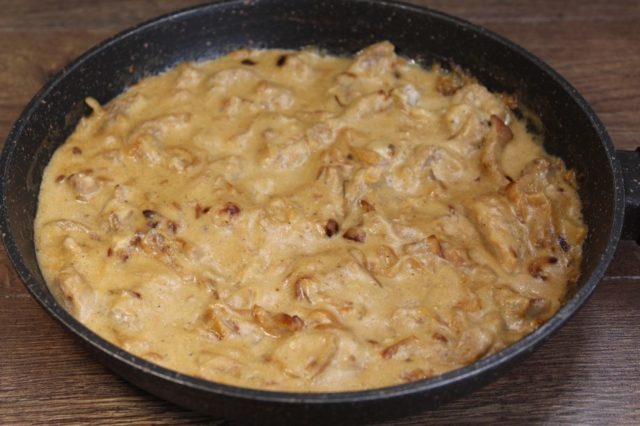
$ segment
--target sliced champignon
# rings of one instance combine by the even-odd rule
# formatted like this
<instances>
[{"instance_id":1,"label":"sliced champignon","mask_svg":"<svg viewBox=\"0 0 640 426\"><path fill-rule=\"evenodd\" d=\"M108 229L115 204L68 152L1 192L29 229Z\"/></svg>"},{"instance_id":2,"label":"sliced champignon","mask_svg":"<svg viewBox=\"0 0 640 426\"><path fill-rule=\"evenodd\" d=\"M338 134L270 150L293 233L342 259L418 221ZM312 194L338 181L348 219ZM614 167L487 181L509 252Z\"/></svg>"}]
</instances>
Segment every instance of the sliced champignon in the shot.
<instances>
[{"instance_id":1,"label":"sliced champignon","mask_svg":"<svg viewBox=\"0 0 640 426\"><path fill-rule=\"evenodd\" d=\"M372 283L381 288L384 286L376 275L375 266L370 264L365 253L361 250L357 248L350 248L348 251L354 261L345 263L338 268L340 274L347 274L355 279L359 276L366 282Z\"/></svg>"},{"instance_id":2,"label":"sliced champignon","mask_svg":"<svg viewBox=\"0 0 640 426\"><path fill-rule=\"evenodd\" d=\"M305 275L300 277L295 280L293 288L293 295L296 300L305 300L310 303L313 303L312 296L316 283L313 277Z\"/></svg>"},{"instance_id":3,"label":"sliced champignon","mask_svg":"<svg viewBox=\"0 0 640 426\"><path fill-rule=\"evenodd\" d=\"M552 206L550 200L542 193L534 193L526 196L526 203L528 207L528 213L526 223L529 230L529 238L534 245L539 248L545 248L552 245L555 232L552 216Z\"/></svg>"},{"instance_id":4,"label":"sliced champignon","mask_svg":"<svg viewBox=\"0 0 640 426\"><path fill-rule=\"evenodd\" d=\"M95 309L97 298L94 290L84 277L74 268L70 266L63 269L54 279L52 289L58 300L63 304L65 308L81 321L87 320L91 315Z\"/></svg>"},{"instance_id":5,"label":"sliced champignon","mask_svg":"<svg viewBox=\"0 0 640 426\"><path fill-rule=\"evenodd\" d=\"M547 280L548 276L548 272L546 270L547 267L554 265L558 263L558 258L554 256L542 256L532 260L529 264L527 269L530 275L536 279Z\"/></svg>"},{"instance_id":6,"label":"sliced champignon","mask_svg":"<svg viewBox=\"0 0 640 426\"><path fill-rule=\"evenodd\" d=\"M422 368L415 368L402 373L401 376L402 380L407 382L411 382L425 379L433 376L433 372L429 369L426 370Z\"/></svg>"},{"instance_id":7,"label":"sliced champignon","mask_svg":"<svg viewBox=\"0 0 640 426\"><path fill-rule=\"evenodd\" d=\"M398 341L388 346L381 351L380 354L384 359L393 359L391 358L407 359L411 358L412 346L419 345L419 339L414 336L409 336Z\"/></svg>"},{"instance_id":8,"label":"sliced champignon","mask_svg":"<svg viewBox=\"0 0 640 426\"><path fill-rule=\"evenodd\" d=\"M179 74L176 79L176 87L180 89L185 89L194 88L200 84L203 78L204 74L200 71L191 66L187 65L179 66L181 70Z\"/></svg>"},{"instance_id":9,"label":"sliced champignon","mask_svg":"<svg viewBox=\"0 0 640 426\"><path fill-rule=\"evenodd\" d=\"M297 378L302 378L306 380L310 380L319 375L327 368L337 353L339 341L337 336L333 332L326 330L318 330L305 333L297 333L292 335L281 343L274 352L272 356L272 360L280 364L285 374Z\"/></svg>"},{"instance_id":10,"label":"sliced champignon","mask_svg":"<svg viewBox=\"0 0 640 426\"><path fill-rule=\"evenodd\" d=\"M362 50L356 57L354 61L347 71L360 76L371 77L393 72L393 67L398 59L395 53L395 47L387 41L383 41L372 45Z\"/></svg>"},{"instance_id":11,"label":"sliced champignon","mask_svg":"<svg viewBox=\"0 0 640 426\"><path fill-rule=\"evenodd\" d=\"M259 151L259 162L266 168L274 168L278 170L291 170L302 166L307 163L312 153L309 142L305 139L298 139L294 138L282 145L267 144Z\"/></svg>"},{"instance_id":12,"label":"sliced champignon","mask_svg":"<svg viewBox=\"0 0 640 426\"><path fill-rule=\"evenodd\" d=\"M360 199L359 201L359 205L364 212L370 212L375 211L375 207L365 199Z\"/></svg>"},{"instance_id":13,"label":"sliced champignon","mask_svg":"<svg viewBox=\"0 0 640 426\"><path fill-rule=\"evenodd\" d=\"M377 247L375 252L376 256L373 257L373 262L371 269L372 274L378 274L383 275L389 277L395 275L394 268L398 262L398 257L395 252L390 246L386 245L381 245Z\"/></svg>"},{"instance_id":14,"label":"sliced champignon","mask_svg":"<svg viewBox=\"0 0 640 426\"><path fill-rule=\"evenodd\" d=\"M362 162L370 165L374 165L379 164L382 160L382 156L373 150L368 149L364 148L359 148L353 147L351 150L353 157Z\"/></svg>"},{"instance_id":15,"label":"sliced champignon","mask_svg":"<svg viewBox=\"0 0 640 426\"><path fill-rule=\"evenodd\" d=\"M477 360L488 353L494 342L494 337L488 332L479 327L472 327L470 325L464 329L460 338L452 350L451 356L458 362L465 364L469 364Z\"/></svg>"},{"instance_id":16,"label":"sliced champignon","mask_svg":"<svg viewBox=\"0 0 640 426\"><path fill-rule=\"evenodd\" d=\"M196 354L195 361L199 368L199 373L206 377L218 378L221 374L227 377L233 377L238 378L242 377L243 373L247 368L242 355L236 349L222 353L216 353L209 351L202 351Z\"/></svg>"},{"instance_id":17,"label":"sliced champignon","mask_svg":"<svg viewBox=\"0 0 640 426\"><path fill-rule=\"evenodd\" d=\"M391 97L388 92L380 91L359 97L349 104L344 110L343 115L345 119L355 121L360 120L368 116L382 112L392 107L394 101Z\"/></svg>"},{"instance_id":18,"label":"sliced champignon","mask_svg":"<svg viewBox=\"0 0 640 426\"><path fill-rule=\"evenodd\" d=\"M360 243L362 243L366 241L366 231L360 228L354 227L350 227L344 232L343 237L345 239Z\"/></svg>"},{"instance_id":19,"label":"sliced champignon","mask_svg":"<svg viewBox=\"0 0 640 426\"><path fill-rule=\"evenodd\" d=\"M482 116L488 119L493 115L497 116L499 119L508 124L510 117L509 110L499 98L493 94L485 87L476 83L468 83L453 94L452 103L457 104L463 104L472 107L478 116Z\"/></svg>"},{"instance_id":20,"label":"sliced champignon","mask_svg":"<svg viewBox=\"0 0 640 426\"><path fill-rule=\"evenodd\" d=\"M436 81L436 90L441 94L445 96L451 96L453 95L466 84L465 81L459 73L455 72L451 72L439 75Z\"/></svg>"},{"instance_id":21,"label":"sliced champignon","mask_svg":"<svg viewBox=\"0 0 640 426\"><path fill-rule=\"evenodd\" d=\"M525 316L530 319L542 322L543 321L550 316L552 304L551 305L550 301L542 298L534 298L530 299L528 307L526 311Z\"/></svg>"},{"instance_id":22,"label":"sliced champignon","mask_svg":"<svg viewBox=\"0 0 640 426\"><path fill-rule=\"evenodd\" d=\"M320 309L315 309L306 315L306 325L310 328L319 330L332 329L337 329L342 330L346 329L345 325L343 324L335 313L328 309L318 308Z\"/></svg>"},{"instance_id":23,"label":"sliced champignon","mask_svg":"<svg viewBox=\"0 0 640 426\"><path fill-rule=\"evenodd\" d=\"M100 189L100 183L88 173L79 172L69 175L66 180L77 194L84 197L92 196L94 194Z\"/></svg>"},{"instance_id":24,"label":"sliced champignon","mask_svg":"<svg viewBox=\"0 0 640 426\"><path fill-rule=\"evenodd\" d=\"M272 313L257 305L255 305L251 310L252 317L259 325L264 332L270 336L275 337L282 337L290 334L302 329L304 326L304 322L298 315L291 315L284 313Z\"/></svg>"},{"instance_id":25,"label":"sliced champignon","mask_svg":"<svg viewBox=\"0 0 640 426\"><path fill-rule=\"evenodd\" d=\"M201 320L206 330L210 332L219 340L224 340L231 332L237 332L238 327L228 319L225 323L219 314L219 310L213 305L205 310Z\"/></svg>"},{"instance_id":26,"label":"sliced champignon","mask_svg":"<svg viewBox=\"0 0 640 426\"><path fill-rule=\"evenodd\" d=\"M225 304L218 302L207 307L204 311L200 318L200 325L206 333L213 335L217 340L223 340L240 337L249 342L258 342L264 335L259 326L257 326L253 320L244 315L239 311L234 310Z\"/></svg>"},{"instance_id":27,"label":"sliced champignon","mask_svg":"<svg viewBox=\"0 0 640 426\"><path fill-rule=\"evenodd\" d=\"M243 67L235 67L221 70L217 72L207 79L207 85L216 90L226 90L235 85L248 85L262 80L253 70Z\"/></svg>"},{"instance_id":28,"label":"sliced champignon","mask_svg":"<svg viewBox=\"0 0 640 426\"><path fill-rule=\"evenodd\" d=\"M280 111L289 109L295 104L296 98L291 90L279 85L267 82L263 82L258 85L254 99L258 102L260 106L270 111Z\"/></svg>"},{"instance_id":29,"label":"sliced champignon","mask_svg":"<svg viewBox=\"0 0 640 426\"><path fill-rule=\"evenodd\" d=\"M443 248L440 242L440 241L436 235L429 235L426 239L427 244L431 253L435 254L440 257L445 258Z\"/></svg>"},{"instance_id":30,"label":"sliced champignon","mask_svg":"<svg viewBox=\"0 0 640 426\"><path fill-rule=\"evenodd\" d=\"M145 305L142 299L142 294L136 290L128 289L121 289L112 291L114 298L114 302L110 309L109 314L110 317L116 325L119 331L129 335L139 335L144 328L145 314L149 307Z\"/></svg>"},{"instance_id":31,"label":"sliced champignon","mask_svg":"<svg viewBox=\"0 0 640 426\"><path fill-rule=\"evenodd\" d=\"M67 250L75 254L79 254L81 253L83 249L74 238L68 236L64 238L63 243L63 247Z\"/></svg>"},{"instance_id":32,"label":"sliced champignon","mask_svg":"<svg viewBox=\"0 0 640 426\"><path fill-rule=\"evenodd\" d=\"M520 247L523 247L520 243L522 229L519 224L509 205L503 197L496 195L486 195L476 199L468 205L470 219L474 223L486 246L506 271L511 273L515 271L521 260Z\"/></svg>"},{"instance_id":33,"label":"sliced champignon","mask_svg":"<svg viewBox=\"0 0 640 426\"><path fill-rule=\"evenodd\" d=\"M492 115L490 119L491 129L484 139L481 154L481 165L485 174L499 181L505 180L505 175L500 166L500 156L505 145L513 139L513 134L510 128L496 115Z\"/></svg>"}]
</instances>

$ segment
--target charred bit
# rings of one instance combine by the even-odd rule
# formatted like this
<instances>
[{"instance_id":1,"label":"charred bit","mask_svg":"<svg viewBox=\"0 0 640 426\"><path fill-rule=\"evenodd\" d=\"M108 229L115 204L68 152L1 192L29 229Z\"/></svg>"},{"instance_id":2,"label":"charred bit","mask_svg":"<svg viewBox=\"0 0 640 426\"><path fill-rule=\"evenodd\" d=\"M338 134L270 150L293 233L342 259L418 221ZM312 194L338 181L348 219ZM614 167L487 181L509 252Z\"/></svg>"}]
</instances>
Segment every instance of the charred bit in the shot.
<instances>
[{"instance_id":1,"label":"charred bit","mask_svg":"<svg viewBox=\"0 0 640 426\"><path fill-rule=\"evenodd\" d=\"M176 234L177 232L178 225L174 222L172 221L168 221L167 223L167 227L171 233Z\"/></svg>"},{"instance_id":2,"label":"charred bit","mask_svg":"<svg viewBox=\"0 0 640 426\"><path fill-rule=\"evenodd\" d=\"M148 209L146 209L142 211L143 216L147 219L150 219L159 214L156 211Z\"/></svg>"},{"instance_id":3,"label":"charred bit","mask_svg":"<svg viewBox=\"0 0 640 426\"><path fill-rule=\"evenodd\" d=\"M240 214L240 207L236 205L237 204L231 202L227 202L224 207L220 210L221 213L225 213L229 214L230 217L234 217Z\"/></svg>"},{"instance_id":4,"label":"charred bit","mask_svg":"<svg viewBox=\"0 0 640 426\"><path fill-rule=\"evenodd\" d=\"M375 211L375 207L365 199L360 199L359 202L360 207L366 212L368 212Z\"/></svg>"},{"instance_id":5,"label":"charred bit","mask_svg":"<svg viewBox=\"0 0 640 426\"><path fill-rule=\"evenodd\" d=\"M330 238L334 236L334 235L338 233L340 228L338 222L334 219L330 219L326 222L328 223L325 225L325 231L326 235Z\"/></svg>"}]
</instances>

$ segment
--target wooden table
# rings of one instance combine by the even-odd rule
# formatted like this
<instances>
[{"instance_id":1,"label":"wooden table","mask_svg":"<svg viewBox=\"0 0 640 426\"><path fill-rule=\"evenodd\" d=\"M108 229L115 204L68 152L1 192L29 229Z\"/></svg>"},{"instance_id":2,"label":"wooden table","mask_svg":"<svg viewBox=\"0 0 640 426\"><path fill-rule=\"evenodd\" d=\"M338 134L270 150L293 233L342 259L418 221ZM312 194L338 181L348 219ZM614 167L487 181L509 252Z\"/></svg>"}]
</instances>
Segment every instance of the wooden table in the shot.
<instances>
[{"instance_id":1,"label":"wooden table","mask_svg":"<svg viewBox=\"0 0 640 426\"><path fill-rule=\"evenodd\" d=\"M435 411L386 423L395 425L484 422L489 423L640 424L640 250L633 243L623 243L608 274L586 306L541 349L494 383ZM226 424L166 403L129 385L102 367L29 296L0 247L0 424L71 424L75 423L160 424ZM618 148L634 149L640 143L640 0L610 0L466 1L425 0L415 1L486 26L534 52L565 76L587 99L605 123ZM95 43L129 26L161 14L202 1L161 1L0 0L0 140L4 140L18 114L37 90L55 71Z\"/></svg>"}]
</instances>

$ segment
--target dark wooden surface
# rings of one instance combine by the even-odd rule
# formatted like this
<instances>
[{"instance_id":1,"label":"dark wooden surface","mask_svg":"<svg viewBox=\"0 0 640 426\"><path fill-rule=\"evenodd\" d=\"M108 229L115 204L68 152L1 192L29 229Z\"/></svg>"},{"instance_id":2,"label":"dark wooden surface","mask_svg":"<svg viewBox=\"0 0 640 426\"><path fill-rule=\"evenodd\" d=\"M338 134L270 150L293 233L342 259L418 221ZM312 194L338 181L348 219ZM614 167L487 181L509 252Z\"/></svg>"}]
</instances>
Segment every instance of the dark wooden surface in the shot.
<instances>
[{"instance_id":1,"label":"dark wooden surface","mask_svg":"<svg viewBox=\"0 0 640 426\"><path fill-rule=\"evenodd\" d=\"M633 243L622 243L608 274L585 307L537 352L491 385L434 411L385 423L396 425L443 424L479 422L494 424L640 424L640 250ZM38 306L22 286L0 246L0 424L225 424L164 402L134 388L102 367ZM426 0L412 2L426 5L479 23L515 41L547 61L570 81L583 94L603 120L618 148L633 149L640 144L640 1L588 0L488 1L470 0L464 1ZM133 24L201 1L158 1L0 0L0 140L4 140L20 111L51 74L95 43Z\"/></svg>"}]
</instances>

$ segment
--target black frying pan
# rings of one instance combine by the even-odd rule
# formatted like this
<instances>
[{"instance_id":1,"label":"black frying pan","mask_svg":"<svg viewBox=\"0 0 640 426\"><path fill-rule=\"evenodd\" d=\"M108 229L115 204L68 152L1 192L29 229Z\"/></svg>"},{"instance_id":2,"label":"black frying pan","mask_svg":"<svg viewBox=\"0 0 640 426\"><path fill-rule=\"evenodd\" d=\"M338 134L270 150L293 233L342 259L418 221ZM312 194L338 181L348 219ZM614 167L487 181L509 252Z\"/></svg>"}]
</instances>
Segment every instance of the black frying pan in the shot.
<instances>
[{"instance_id":1,"label":"black frying pan","mask_svg":"<svg viewBox=\"0 0 640 426\"><path fill-rule=\"evenodd\" d=\"M211 415L260 423L337 423L349 421L371 421L423 410L494 379L534 349L570 318L589 297L609 264L621 234L625 205L623 176L618 157L624 157L630 195L625 236L637 239L640 232L638 189L639 153L616 152L601 122L579 94L551 68L516 45L484 29L440 13L406 5L368 0L270 0L248 1L233 0L182 11L138 26L102 43L66 67L38 93L20 116L7 140L0 162L0 227L7 251L24 284L45 309L90 348L105 365L137 386L170 401ZM160 72L182 61L208 59L241 47L294 49L313 45L335 54L352 54L368 44L386 39L397 46L399 53L424 64L453 62L467 69L492 90L516 93L521 102L541 116L546 150L561 157L578 174L585 219L590 231L585 246L578 290L565 306L535 332L508 348L467 367L428 380L368 391L313 394L263 391L223 385L179 374L124 352L81 325L58 304L48 290L37 265L33 241L33 224L42 172L55 149L70 135L81 116L90 113L83 100L90 95L105 103L142 78Z\"/></svg>"}]
</instances>

